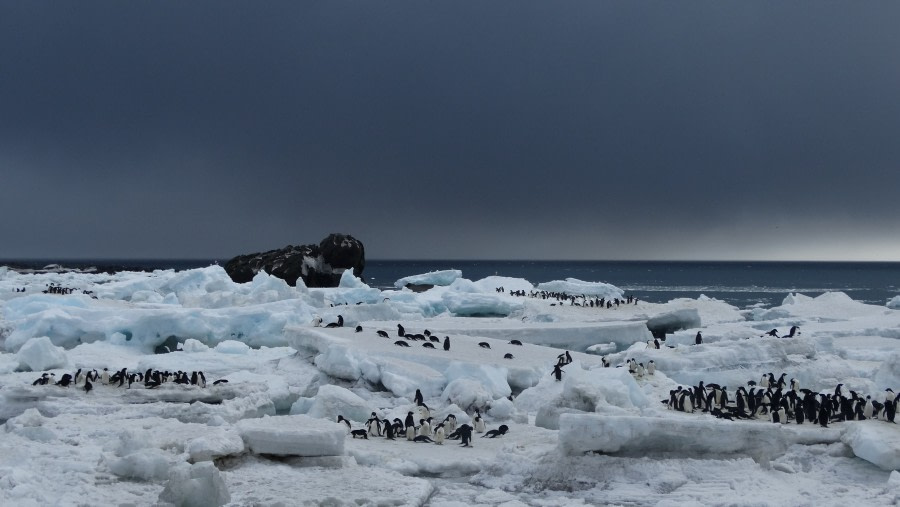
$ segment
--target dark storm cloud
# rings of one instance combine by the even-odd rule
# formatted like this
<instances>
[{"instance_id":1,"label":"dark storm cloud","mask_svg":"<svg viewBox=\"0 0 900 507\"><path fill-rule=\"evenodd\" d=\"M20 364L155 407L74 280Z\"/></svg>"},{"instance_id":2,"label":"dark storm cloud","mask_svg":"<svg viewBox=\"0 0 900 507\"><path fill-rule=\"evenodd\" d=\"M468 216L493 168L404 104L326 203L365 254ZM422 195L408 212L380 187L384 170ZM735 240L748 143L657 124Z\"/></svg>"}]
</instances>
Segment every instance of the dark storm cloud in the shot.
<instances>
[{"instance_id":1,"label":"dark storm cloud","mask_svg":"<svg viewBox=\"0 0 900 507\"><path fill-rule=\"evenodd\" d=\"M361 237L371 257L638 258L897 258L898 240L896 190L900 185L900 37L898 4L743 2L281 2L6 2L0 3L0 209L0 257L220 257L293 243L312 242L335 230Z\"/></svg>"}]
</instances>

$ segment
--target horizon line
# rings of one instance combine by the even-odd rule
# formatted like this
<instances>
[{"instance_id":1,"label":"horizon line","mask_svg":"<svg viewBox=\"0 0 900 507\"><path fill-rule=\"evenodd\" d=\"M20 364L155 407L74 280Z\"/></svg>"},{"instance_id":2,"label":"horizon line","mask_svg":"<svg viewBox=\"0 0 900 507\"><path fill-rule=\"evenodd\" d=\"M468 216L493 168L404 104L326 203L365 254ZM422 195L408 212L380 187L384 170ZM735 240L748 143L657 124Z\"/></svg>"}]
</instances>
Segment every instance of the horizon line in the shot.
<instances>
[{"instance_id":1,"label":"horizon line","mask_svg":"<svg viewBox=\"0 0 900 507\"><path fill-rule=\"evenodd\" d=\"M592 262L641 263L661 262L666 263L691 263L695 262L718 263L743 263L747 262L758 263L900 263L900 259L895 260L849 259L704 259L577 259L554 258L532 259L522 258L396 258L380 257L364 259L368 262L438 262L442 263L453 262L581 262L588 263ZM58 258L44 257L12 257L8 258L0 258L0 266L5 263L42 262L51 263L74 262L84 263L115 262L154 262L169 261L192 262L226 262L234 258L204 257L110 257L104 258L84 257Z\"/></svg>"}]
</instances>

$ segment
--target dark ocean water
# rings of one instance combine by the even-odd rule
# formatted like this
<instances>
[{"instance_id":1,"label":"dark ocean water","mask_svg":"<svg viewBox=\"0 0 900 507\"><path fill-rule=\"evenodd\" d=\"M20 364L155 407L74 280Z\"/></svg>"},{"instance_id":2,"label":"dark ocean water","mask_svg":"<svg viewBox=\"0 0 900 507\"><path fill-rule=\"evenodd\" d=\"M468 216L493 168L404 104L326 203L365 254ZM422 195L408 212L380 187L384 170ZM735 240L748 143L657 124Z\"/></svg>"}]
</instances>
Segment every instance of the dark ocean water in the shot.
<instances>
[{"instance_id":1,"label":"dark ocean water","mask_svg":"<svg viewBox=\"0 0 900 507\"><path fill-rule=\"evenodd\" d=\"M398 278L436 270L459 269L465 278L476 280L491 275L524 278L535 284L548 281L575 278L586 281L610 283L645 301L662 302L681 297L695 298L702 294L743 308L755 305L771 306L779 304L792 291L815 297L827 291L841 291L858 301L882 305L891 298L900 294L900 263L850 262L761 262L627 261L458 261L424 260L420 261L368 260L362 277L373 287L390 288ZM215 262L222 264L227 260L81 260L52 262L67 267L83 269L96 266L101 271L170 269L181 270L207 266ZM40 268L51 261L0 261L0 265Z\"/></svg>"},{"instance_id":2,"label":"dark ocean water","mask_svg":"<svg viewBox=\"0 0 900 507\"><path fill-rule=\"evenodd\" d=\"M491 275L497 275L524 278L535 284L548 281L575 278L586 281L610 283L645 301L663 302L682 297L695 298L702 294L721 300L742 308L760 304L766 306L779 305L788 293L793 292L816 296L828 291L843 291L855 300L875 304L883 304L900 293L900 263L818 262L734 262L580 261L404 261L368 260L363 277L374 287L391 287L394 281L405 276L436 270L459 269L465 278L476 280Z\"/></svg>"}]
</instances>

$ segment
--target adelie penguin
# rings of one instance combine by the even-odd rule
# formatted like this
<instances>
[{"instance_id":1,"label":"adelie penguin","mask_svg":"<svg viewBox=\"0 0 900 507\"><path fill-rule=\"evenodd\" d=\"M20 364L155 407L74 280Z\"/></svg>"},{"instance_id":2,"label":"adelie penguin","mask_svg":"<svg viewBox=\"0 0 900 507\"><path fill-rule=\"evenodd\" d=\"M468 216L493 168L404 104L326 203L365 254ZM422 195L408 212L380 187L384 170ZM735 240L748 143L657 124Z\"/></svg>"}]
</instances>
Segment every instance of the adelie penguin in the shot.
<instances>
[{"instance_id":1,"label":"adelie penguin","mask_svg":"<svg viewBox=\"0 0 900 507\"><path fill-rule=\"evenodd\" d=\"M369 434L373 436L382 436L382 421L380 420L375 412L371 412L371 417L367 420L366 424L368 429Z\"/></svg>"},{"instance_id":2,"label":"adelie penguin","mask_svg":"<svg viewBox=\"0 0 900 507\"><path fill-rule=\"evenodd\" d=\"M378 330L377 333L378 336L384 338L389 338L389 336L387 332L382 330Z\"/></svg>"},{"instance_id":3,"label":"adelie penguin","mask_svg":"<svg viewBox=\"0 0 900 507\"><path fill-rule=\"evenodd\" d=\"M490 349L491 347L489 343L485 342L480 342L478 345L480 346L478 347Z\"/></svg>"},{"instance_id":4,"label":"adelie penguin","mask_svg":"<svg viewBox=\"0 0 900 507\"><path fill-rule=\"evenodd\" d=\"M449 414L444 420L441 425L446 424L447 430L451 433L455 432L457 428L457 420L455 414Z\"/></svg>"},{"instance_id":5,"label":"adelie penguin","mask_svg":"<svg viewBox=\"0 0 900 507\"><path fill-rule=\"evenodd\" d=\"M555 376L555 377L557 381L561 381L561 379L563 372L562 368L560 364L556 364L553 368L553 371L551 372L551 376Z\"/></svg>"},{"instance_id":6,"label":"adelie penguin","mask_svg":"<svg viewBox=\"0 0 900 507\"><path fill-rule=\"evenodd\" d=\"M334 328L343 327L344 321L342 315L338 315L338 321L335 323L330 323L326 325L326 328Z\"/></svg>"},{"instance_id":7,"label":"adelie penguin","mask_svg":"<svg viewBox=\"0 0 900 507\"><path fill-rule=\"evenodd\" d=\"M462 424L458 429L459 436L461 440L461 447L472 447L472 427L467 424Z\"/></svg>"},{"instance_id":8,"label":"adelie penguin","mask_svg":"<svg viewBox=\"0 0 900 507\"><path fill-rule=\"evenodd\" d=\"M514 359L514 358L513 354L509 353L507 353L504 355L504 359L510 359L510 360Z\"/></svg>"},{"instance_id":9,"label":"adelie penguin","mask_svg":"<svg viewBox=\"0 0 900 507\"><path fill-rule=\"evenodd\" d=\"M450 341L449 336L445 336L445 338L443 342L443 348L445 351L449 351L450 349Z\"/></svg>"},{"instance_id":10,"label":"adelie penguin","mask_svg":"<svg viewBox=\"0 0 900 507\"><path fill-rule=\"evenodd\" d=\"M397 325L398 331L398 336L403 337L406 335L404 327L400 324Z\"/></svg>"},{"instance_id":11,"label":"adelie penguin","mask_svg":"<svg viewBox=\"0 0 900 507\"><path fill-rule=\"evenodd\" d=\"M363 429L360 429L356 430L352 430L351 432L352 438L357 439L355 438L360 438L368 440L367 430Z\"/></svg>"},{"instance_id":12,"label":"adelie penguin","mask_svg":"<svg viewBox=\"0 0 900 507\"><path fill-rule=\"evenodd\" d=\"M363 329L361 325L357 325L355 329L355 332L358 333L363 331Z\"/></svg>"},{"instance_id":13,"label":"adelie penguin","mask_svg":"<svg viewBox=\"0 0 900 507\"><path fill-rule=\"evenodd\" d=\"M522 346L522 342L518 340L514 339L510 341L509 344L520 346Z\"/></svg>"},{"instance_id":14,"label":"adelie penguin","mask_svg":"<svg viewBox=\"0 0 900 507\"><path fill-rule=\"evenodd\" d=\"M495 438L499 436L505 435L509 429L507 425L502 425L497 429L488 431L481 437L483 438L487 437L488 438Z\"/></svg>"},{"instance_id":15,"label":"adelie penguin","mask_svg":"<svg viewBox=\"0 0 900 507\"><path fill-rule=\"evenodd\" d=\"M394 342L394 345L402 347L410 347L410 346L407 342L402 340L399 340Z\"/></svg>"},{"instance_id":16,"label":"adelie penguin","mask_svg":"<svg viewBox=\"0 0 900 507\"><path fill-rule=\"evenodd\" d=\"M420 419L420 425L418 429L418 434L422 435L431 436L432 432L430 424L427 419Z\"/></svg>"},{"instance_id":17,"label":"adelie penguin","mask_svg":"<svg viewBox=\"0 0 900 507\"><path fill-rule=\"evenodd\" d=\"M485 427L485 423L479 411L476 410L474 419L473 424L474 422L474 430L479 433L484 433L486 428Z\"/></svg>"},{"instance_id":18,"label":"adelie penguin","mask_svg":"<svg viewBox=\"0 0 900 507\"><path fill-rule=\"evenodd\" d=\"M416 443L434 443L434 440L433 440L429 437L425 435L420 435L415 437L414 437L413 441Z\"/></svg>"}]
</instances>

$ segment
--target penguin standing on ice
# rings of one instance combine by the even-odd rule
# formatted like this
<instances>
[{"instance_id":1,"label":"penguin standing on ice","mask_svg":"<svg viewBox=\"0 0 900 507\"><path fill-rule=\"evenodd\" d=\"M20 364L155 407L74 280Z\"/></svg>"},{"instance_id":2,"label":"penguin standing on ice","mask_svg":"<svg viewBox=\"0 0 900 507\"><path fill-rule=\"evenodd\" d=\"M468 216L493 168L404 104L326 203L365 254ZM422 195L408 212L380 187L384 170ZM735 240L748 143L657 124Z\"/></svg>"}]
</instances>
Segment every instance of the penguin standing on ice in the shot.
<instances>
[{"instance_id":1,"label":"penguin standing on ice","mask_svg":"<svg viewBox=\"0 0 900 507\"><path fill-rule=\"evenodd\" d=\"M416 437L416 429L414 425L413 425L406 427L406 436L408 441L413 441Z\"/></svg>"},{"instance_id":2,"label":"penguin standing on ice","mask_svg":"<svg viewBox=\"0 0 900 507\"><path fill-rule=\"evenodd\" d=\"M828 427L828 422L830 418L830 400L827 399L826 395L822 394L818 414L818 423L823 427Z\"/></svg>"},{"instance_id":3,"label":"penguin standing on ice","mask_svg":"<svg viewBox=\"0 0 900 507\"><path fill-rule=\"evenodd\" d=\"M471 443L472 439L472 427L467 424L462 424L458 429L459 435L461 439L461 447L472 447Z\"/></svg>"},{"instance_id":4,"label":"penguin standing on ice","mask_svg":"<svg viewBox=\"0 0 900 507\"><path fill-rule=\"evenodd\" d=\"M442 445L445 439L445 432L443 423L439 423L434 430L434 442L438 445Z\"/></svg>"},{"instance_id":5,"label":"penguin standing on ice","mask_svg":"<svg viewBox=\"0 0 900 507\"><path fill-rule=\"evenodd\" d=\"M643 364L644 363L639 363L635 371L635 377L638 378L643 378L645 372L645 368Z\"/></svg>"},{"instance_id":6,"label":"penguin standing on ice","mask_svg":"<svg viewBox=\"0 0 900 507\"><path fill-rule=\"evenodd\" d=\"M421 392L420 389L416 389L413 402L418 406L422 404L424 400Z\"/></svg>"},{"instance_id":7,"label":"penguin standing on ice","mask_svg":"<svg viewBox=\"0 0 900 507\"><path fill-rule=\"evenodd\" d=\"M656 366L653 360L650 360L647 366L647 375L652 376L654 375L656 370Z\"/></svg>"},{"instance_id":8,"label":"penguin standing on ice","mask_svg":"<svg viewBox=\"0 0 900 507\"><path fill-rule=\"evenodd\" d=\"M447 431L451 433L455 432L457 428L457 420L455 414L449 414L442 423L447 425Z\"/></svg>"},{"instance_id":9,"label":"penguin standing on ice","mask_svg":"<svg viewBox=\"0 0 900 507\"><path fill-rule=\"evenodd\" d=\"M474 430L479 433L485 433L485 423L479 411L476 410L474 419L473 424L474 422Z\"/></svg>"},{"instance_id":10,"label":"penguin standing on ice","mask_svg":"<svg viewBox=\"0 0 900 507\"><path fill-rule=\"evenodd\" d=\"M425 419L420 419L420 425L418 430L418 434L428 436L430 437L432 433L430 423Z\"/></svg>"},{"instance_id":11,"label":"penguin standing on ice","mask_svg":"<svg viewBox=\"0 0 900 507\"><path fill-rule=\"evenodd\" d=\"M351 423L341 415L337 415L337 422L339 423L343 423L346 425L348 434L351 430Z\"/></svg>"},{"instance_id":12,"label":"penguin standing on ice","mask_svg":"<svg viewBox=\"0 0 900 507\"><path fill-rule=\"evenodd\" d=\"M866 419L871 419L874 411L874 407L871 400L871 396L867 396L863 406L863 414Z\"/></svg>"},{"instance_id":13,"label":"penguin standing on ice","mask_svg":"<svg viewBox=\"0 0 900 507\"><path fill-rule=\"evenodd\" d=\"M382 436L382 431L381 422L374 411L373 413L372 411L370 419L367 420L366 424L368 428L369 435L374 436Z\"/></svg>"},{"instance_id":14,"label":"penguin standing on ice","mask_svg":"<svg viewBox=\"0 0 900 507\"><path fill-rule=\"evenodd\" d=\"M563 371L560 364L556 364L555 366L554 364L553 370L550 375L555 376L555 377L557 381L561 381L561 377L563 373Z\"/></svg>"},{"instance_id":15,"label":"penguin standing on ice","mask_svg":"<svg viewBox=\"0 0 900 507\"><path fill-rule=\"evenodd\" d=\"M699 330L695 337L695 344L698 345L702 344L703 340L702 339L701 331L700 333Z\"/></svg>"},{"instance_id":16,"label":"penguin standing on ice","mask_svg":"<svg viewBox=\"0 0 900 507\"><path fill-rule=\"evenodd\" d=\"M405 419L404 424L404 428L408 430L411 426L414 428L415 424L414 416L412 411L409 411Z\"/></svg>"},{"instance_id":17,"label":"penguin standing on ice","mask_svg":"<svg viewBox=\"0 0 900 507\"><path fill-rule=\"evenodd\" d=\"M449 336L445 336L443 343L443 348L445 351L449 351L450 349L450 341Z\"/></svg>"},{"instance_id":18,"label":"penguin standing on ice","mask_svg":"<svg viewBox=\"0 0 900 507\"><path fill-rule=\"evenodd\" d=\"M895 422L896 413L897 407L897 397L895 397L892 389L888 388L885 392L884 413L887 421L892 423Z\"/></svg>"}]
</instances>

